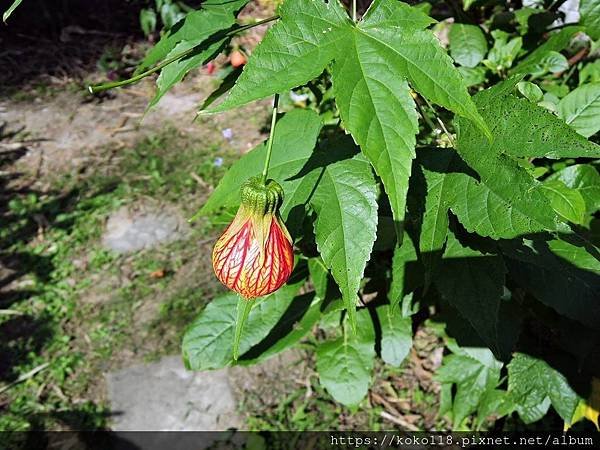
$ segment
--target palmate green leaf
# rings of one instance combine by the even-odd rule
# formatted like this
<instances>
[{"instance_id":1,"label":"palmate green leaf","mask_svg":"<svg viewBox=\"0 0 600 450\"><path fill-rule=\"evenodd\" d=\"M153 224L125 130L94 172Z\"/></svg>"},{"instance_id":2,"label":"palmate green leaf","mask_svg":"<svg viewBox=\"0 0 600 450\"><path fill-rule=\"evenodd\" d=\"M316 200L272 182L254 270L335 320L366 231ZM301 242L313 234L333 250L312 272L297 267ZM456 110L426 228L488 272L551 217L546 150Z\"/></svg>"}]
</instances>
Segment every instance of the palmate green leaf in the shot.
<instances>
[{"instance_id":1,"label":"palmate green leaf","mask_svg":"<svg viewBox=\"0 0 600 450\"><path fill-rule=\"evenodd\" d=\"M198 45L213 35L226 29L235 24L235 16L250 0L204 0L201 9L187 14L185 18L173 26L148 53L142 62L136 70L136 74L141 72L163 60L171 53L180 42L187 41L190 46Z\"/></svg>"},{"instance_id":2,"label":"palmate green leaf","mask_svg":"<svg viewBox=\"0 0 600 450\"><path fill-rule=\"evenodd\" d=\"M358 290L367 262L370 258L371 253L376 236L378 218L377 213L377 186L370 165L362 155L358 154L348 159L341 159L322 168L320 180L310 201L317 215L314 226L317 247L323 260L339 287L353 327ZM331 144L327 151L350 155L347 150L352 148L349 142L341 140Z\"/></svg>"},{"instance_id":3,"label":"palmate green leaf","mask_svg":"<svg viewBox=\"0 0 600 450\"><path fill-rule=\"evenodd\" d=\"M393 312L391 305L385 305L377 308L377 313L381 329L381 357L385 363L395 367L399 367L409 353L412 346L412 320L410 316L406 317L399 316Z\"/></svg>"},{"instance_id":4,"label":"palmate green leaf","mask_svg":"<svg viewBox=\"0 0 600 450\"><path fill-rule=\"evenodd\" d=\"M458 193L452 210L469 231L494 238L511 238L523 234L557 229L559 220L543 190L542 185L537 181L511 157L591 157L600 156L600 147L590 142L572 130L559 119L525 99L520 99L508 94L520 79L515 77L478 94L473 98L483 114L493 124L492 131L494 139L489 143L472 124L462 119L458 120L457 150L466 163L480 175L480 181L470 177L460 177L456 189Z\"/></svg>"},{"instance_id":5,"label":"palmate green leaf","mask_svg":"<svg viewBox=\"0 0 600 450\"><path fill-rule=\"evenodd\" d=\"M503 365L496 360L488 349L480 348L462 349L460 354L452 354L444 358L442 366L437 370L435 378L444 384L456 384L456 392L452 402L453 430L460 430L460 425L467 416L477 410L487 393L494 390L500 382L500 371Z\"/></svg>"},{"instance_id":6,"label":"palmate green leaf","mask_svg":"<svg viewBox=\"0 0 600 450\"><path fill-rule=\"evenodd\" d=\"M155 95L149 103L147 109L154 107L171 88L183 79L185 75L195 68L214 58L214 56L223 50L229 38L224 38L213 41L207 41L206 46L202 46L191 55L171 63L162 69L156 81L157 89ZM196 46L197 43L190 41L181 41L166 57L170 58Z\"/></svg>"},{"instance_id":7,"label":"palmate green leaf","mask_svg":"<svg viewBox=\"0 0 600 450\"><path fill-rule=\"evenodd\" d=\"M480 170L481 180L476 179L476 174L468 168L455 151L448 149L420 150L418 162L421 164L427 187L419 244L422 259L430 271L434 270L439 259L447 235L448 223L447 211L449 207L467 230L496 239L516 237L523 234L546 230L554 230L557 226L557 216L552 210L549 201L541 190L541 185L513 160L502 155L482 161L480 155L476 155L473 147L467 147L467 156L472 156L471 166ZM484 139L480 145L486 145Z\"/></svg>"},{"instance_id":8,"label":"palmate green leaf","mask_svg":"<svg viewBox=\"0 0 600 450\"><path fill-rule=\"evenodd\" d=\"M414 156L415 135L418 131L417 115L406 81L398 78L397 73L404 75L418 91L434 101L462 114L469 115L468 106L471 102L461 77L452 67L451 61L430 32L422 30L424 22L415 21L419 26L408 25L401 29L385 26L389 19L380 10L397 8L396 16L404 15L410 24L413 13L422 18L422 13L416 13L400 3L385 0L373 5L357 28L349 28L346 44L349 48L336 59L333 69L333 81L336 100L344 124L355 138L381 178L391 203L394 218L398 222L403 220L412 160ZM442 87L439 81L443 78L446 84ZM461 97L465 108L455 96Z\"/></svg>"},{"instance_id":9,"label":"palmate green leaf","mask_svg":"<svg viewBox=\"0 0 600 450\"><path fill-rule=\"evenodd\" d=\"M583 164L578 164L566 168L549 176L547 180L558 180L562 182L568 187L576 190L580 192L584 199L586 204L586 209L588 213L594 213L600 209L600 175L594 166Z\"/></svg>"},{"instance_id":10,"label":"palmate green leaf","mask_svg":"<svg viewBox=\"0 0 600 450\"><path fill-rule=\"evenodd\" d=\"M333 0L326 3L322 0L309 1L297 0L287 0L281 6L278 12L281 18L267 33L264 38L254 51L237 83L223 103L212 110L213 112L224 111L302 85L321 74L323 70L334 58L338 47L342 48L350 20L345 10L337 0Z\"/></svg>"},{"instance_id":11,"label":"palmate green leaf","mask_svg":"<svg viewBox=\"0 0 600 450\"><path fill-rule=\"evenodd\" d=\"M493 48L489 51L487 58L482 61L484 66L494 72L499 73L511 67L515 58L516 58L522 47L522 37L518 36L513 38L506 32L499 30L494 30L490 32L494 40Z\"/></svg>"},{"instance_id":12,"label":"palmate green leaf","mask_svg":"<svg viewBox=\"0 0 600 450\"><path fill-rule=\"evenodd\" d=\"M433 33L429 31L416 28L406 28L401 31L391 28L380 27L376 22L365 19L364 23L359 24L358 28L368 45L365 49L380 53L386 58L390 67L402 76L406 77L414 89L433 102L448 109L453 112L470 120L485 134L489 136L489 130L484 120L482 119L468 93L462 77L453 65L451 59L446 53ZM386 0L387 2L396 3L396 0Z\"/></svg>"},{"instance_id":13,"label":"palmate green leaf","mask_svg":"<svg viewBox=\"0 0 600 450\"><path fill-rule=\"evenodd\" d=\"M558 105L558 114L565 122L573 127L577 132L586 137L592 136L600 130L600 83L594 83L581 86L571 92L560 101Z\"/></svg>"},{"instance_id":14,"label":"palmate green leaf","mask_svg":"<svg viewBox=\"0 0 600 450\"><path fill-rule=\"evenodd\" d=\"M244 69L243 73L225 101L211 112L223 111L303 84L320 74L327 65L333 61L333 82L336 99L343 122L372 164L380 177L389 196L395 221L403 221L411 162L414 155L415 135L418 131L416 111L405 78L418 91L432 101L472 120L487 134L487 128L470 99L462 78L433 34L423 28L431 22L423 13L395 0L382 0L374 2L362 21L357 25L352 23L338 0L316 1L287 0L280 10L281 19L267 34ZM392 18L404 26L392 24Z\"/></svg>"},{"instance_id":15,"label":"palmate green leaf","mask_svg":"<svg viewBox=\"0 0 600 450\"><path fill-rule=\"evenodd\" d=\"M450 29L449 37L450 53L452 57L459 65L470 68L473 68L482 61L486 54L488 49L487 41L483 32L479 26L460 23L454 23Z\"/></svg>"},{"instance_id":16,"label":"palmate green leaf","mask_svg":"<svg viewBox=\"0 0 600 450\"><path fill-rule=\"evenodd\" d=\"M583 28L578 26L568 26L553 34L545 43L544 43L538 47L521 61L517 66L511 69L510 73L531 73L537 70L538 65L543 62L544 58L547 57L550 52L558 52L567 47L575 34L583 30Z\"/></svg>"},{"instance_id":17,"label":"palmate green leaf","mask_svg":"<svg viewBox=\"0 0 600 450\"><path fill-rule=\"evenodd\" d=\"M190 49L195 49L192 53L186 57L173 62L162 69L157 80L157 90L155 95L148 105L148 109L154 107L167 92L176 84L182 80L187 73L212 59L221 52L230 39L224 32L235 24L235 17L237 13L247 2L247 0L210 0L203 3L200 10L189 13L186 17L171 28L148 54L136 71L136 75L161 60L175 57Z\"/></svg>"},{"instance_id":18,"label":"palmate green leaf","mask_svg":"<svg viewBox=\"0 0 600 450\"><path fill-rule=\"evenodd\" d=\"M481 181L464 175L458 178L456 184L456 199L451 209L468 231L496 239L509 239L520 235L548 230L556 230L558 226L558 219L551 207L550 202L541 189L541 185L513 160L503 155L483 161L478 158L473 158L474 162L464 159L481 175Z\"/></svg>"},{"instance_id":19,"label":"palmate green leaf","mask_svg":"<svg viewBox=\"0 0 600 450\"><path fill-rule=\"evenodd\" d=\"M322 124L321 119L314 111L296 109L284 115L276 124L275 128L271 162L268 176L281 184L284 189L285 197L282 207L283 218L287 219L289 213L294 207L305 203L316 182L318 174L312 172L299 176L303 168L313 153ZM240 202L240 186L251 176L260 174L263 168L266 154L266 146L262 144L238 160L227 172L200 211L201 214L208 214L224 207L237 207Z\"/></svg>"},{"instance_id":20,"label":"palmate green leaf","mask_svg":"<svg viewBox=\"0 0 600 450\"><path fill-rule=\"evenodd\" d=\"M511 399L514 403L521 419L526 423L534 422L544 416L550 403L565 422L570 423L580 398L563 375L543 360L521 353L517 353L508 365L508 392Z\"/></svg>"},{"instance_id":21,"label":"palmate green leaf","mask_svg":"<svg viewBox=\"0 0 600 450\"><path fill-rule=\"evenodd\" d=\"M227 293L213 300L186 330L182 344L183 357L187 368L196 371L217 369L233 364L233 341L236 319L238 295L234 293ZM270 331L279 321L293 301L304 280L300 280L292 284L285 285L281 289L270 295L256 299L245 324L239 347L241 356L268 335Z\"/></svg>"},{"instance_id":22,"label":"palmate green leaf","mask_svg":"<svg viewBox=\"0 0 600 450\"><path fill-rule=\"evenodd\" d=\"M426 271L426 279L430 280L438 265L442 255L448 232L449 221L448 212L451 205L455 203L458 192L456 188L461 172L466 173L469 169L460 158L455 151L448 149L420 149L417 161L419 174L423 176L424 186L418 188L423 191L419 194L425 198L420 229L419 246L422 261Z\"/></svg>"},{"instance_id":23,"label":"palmate green leaf","mask_svg":"<svg viewBox=\"0 0 600 450\"><path fill-rule=\"evenodd\" d=\"M367 29L373 27L387 27L399 29L413 28L414 29L422 29L438 21L429 16L422 10L399 1L378 0L374 0L363 17L361 25L361 29Z\"/></svg>"},{"instance_id":24,"label":"palmate green leaf","mask_svg":"<svg viewBox=\"0 0 600 450\"><path fill-rule=\"evenodd\" d=\"M493 390L489 390L485 392L480 401L477 411L476 429L480 429L486 420L491 417L496 420L509 414L514 410L515 406L507 392L499 389L495 389Z\"/></svg>"},{"instance_id":25,"label":"palmate green leaf","mask_svg":"<svg viewBox=\"0 0 600 450\"><path fill-rule=\"evenodd\" d=\"M579 9L581 17L581 24L585 26L586 33L594 40L600 39L600 0L580 0L580 4Z\"/></svg>"},{"instance_id":26,"label":"palmate green leaf","mask_svg":"<svg viewBox=\"0 0 600 450\"><path fill-rule=\"evenodd\" d=\"M600 275L600 253L597 248L591 248L588 252L584 242L579 242L579 246L561 239L555 239L547 242L549 250L557 256L572 265L580 269L596 273L596 274Z\"/></svg>"},{"instance_id":27,"label":"palmate green leaf","mask_svg":"<svg viewBox=\"0 0 600 450\"><path fill-rule=\"evenodd\" d=\"M431 76L421 68L426 66L403 52L410 51L406 35L410 30L414 31L413 38L427 40L431 34L421 29L430 23L425 15L401 3L383 0L373 4L357 28L350 27L347 32L348 36L345 42L348 47L343 54L338 56L333 68L333 80L336 99L344 125L353 135L381 178L391 203L394 218L398 222L403 220L412 160L414 156L415 134L419 131L415 106L406 81L397 77L398 73L406 75L419 91L419 84L425 92L430 88L421 79ZM381 30L395 30L394 35L403 34L404 45L390 43L393 38L391 34L381 35ZM429 55L441 67L448 63L447 56L442 52ZM430 47L434 53L438 47L436 43L423 44L423 48ZM446 66L446 70L456 79L456 73ZM392 25L394 19L404 26ZM429 91L428 96L436 95Z\"/></svg>"},{"instance_id":28,"label":"palmate green leaf","mask_svg":"<svg viewBox=\"0 0 600 450\"><path fill-rule=\"evenodd\" d=\"M335 63L333 70L333 81L336 100L344 126L350 131L382 180L390 202L395 219L398 222L403 221L412 162L418 129L418 121L414 102L407 82L397 76L390 60L381 53L369 51L369 45L357 31L348 36L354 40L344 59Z\"/></svg>"},{"instance_id":29,"label":"palmate green leaf","mask_svg":"<svg viewBox=\"0 0 600 450\"><path fill-rule=\"evenodd\" d=\"M336 401L349 406L356 405L366 396L371 381L375 352L375 333L368 309L363 309L357 312L357 331L353 333L346 329L343 336L332 341L328 341L318 344L316 352L316 365L321 383L333 397Z\"/></svg>"},{"instance_id":30,"label":"palmate green leaf","mask_svg":"<svg viewBox=\"0 0 600 450\"><path fill-rule=\"evenodd\" d=\"M562 217L566 220L575 224L583 224L585 220L586 210L586 204L584 199L580 192L575 189L568 188L563 182L557 180L551 180L543 183L543 188L546 195L550 200L551 207Z\"/></svg>"},{"instance_id":31,"label":"palmate green leaf","mask_svg":"<svg viewBox=\"0 0 600 450\"><path fill-rule=\"evenodd\" d=\"M463 246L454 235L450 234L439 274L435 279L435 283L443 299L456 308L463 317L467 319L476 332L497 357L504 360L508 358L519 336L520 322L518 315L512 313L510 306L502 298L504 288L506 269L501 256L495 255L484 255L477 251Z\"/></svg>"},{"instance_id":32,"label":"palmate green leaf","mask_svg":"<svg viewBox=\"0 0 600 450\"><path fill-rule=\"evenodd\" d=\"M546 110L525 99L520 99L503 91L496 92L493 88L477 94L474 99L484 119L491 125L494 138L492 144L487 144L478 131L470 124L459 121L461 140L460 144L473 147L480 146L479 153L485 155L484 149L490 149L485 152L502 153L518 157L539 158L592 157L600 157L600 146L589 141L577 133L562 120Z\"/></svg>"}]
</instances>

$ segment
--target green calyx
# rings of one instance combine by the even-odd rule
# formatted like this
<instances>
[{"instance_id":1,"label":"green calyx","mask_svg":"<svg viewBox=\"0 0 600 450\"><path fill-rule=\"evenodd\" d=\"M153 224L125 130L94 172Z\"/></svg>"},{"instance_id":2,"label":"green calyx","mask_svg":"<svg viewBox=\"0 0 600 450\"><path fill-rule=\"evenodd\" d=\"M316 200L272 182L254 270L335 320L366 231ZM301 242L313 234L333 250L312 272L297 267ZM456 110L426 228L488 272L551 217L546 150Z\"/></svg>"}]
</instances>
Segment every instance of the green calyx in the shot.
<instances>
[{"instance_id":1,"label":"green calyx","mask_svg":"<svg viewBox=\"0 0 600 450\"><path fill-rule=\"evenodd\" d=\"M283 202L284 195L283 188L275 181L270 179L263 183L262 177L258 176L249 179L241 186L241 203L252 212L263 215L276 213Z\"/></svg>"}]
</instances>

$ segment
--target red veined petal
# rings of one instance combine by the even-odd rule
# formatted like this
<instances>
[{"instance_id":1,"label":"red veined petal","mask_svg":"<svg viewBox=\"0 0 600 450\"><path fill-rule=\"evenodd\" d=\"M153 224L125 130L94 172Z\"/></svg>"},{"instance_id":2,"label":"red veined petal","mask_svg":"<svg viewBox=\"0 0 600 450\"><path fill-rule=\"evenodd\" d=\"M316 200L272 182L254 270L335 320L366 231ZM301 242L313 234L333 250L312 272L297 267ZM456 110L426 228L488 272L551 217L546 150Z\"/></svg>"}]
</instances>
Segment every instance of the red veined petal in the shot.
<instances>
[{"instance_id":1,"label":"red veined petal","mask_svg":"<svg viewBox=\"0 0 600 450\"><path fill-rule=\"evenodd\" d=\"M276 215L267 215L260 217L251 214L244 216L247 220L233 229L234 221L217 242L213 252L213 266L218 279L228 288L237 292L246 298L253 298L269 294L280 288L290 277L293 267L293 251L291 239L284 225Z\"/></svg>"}]
</instances>

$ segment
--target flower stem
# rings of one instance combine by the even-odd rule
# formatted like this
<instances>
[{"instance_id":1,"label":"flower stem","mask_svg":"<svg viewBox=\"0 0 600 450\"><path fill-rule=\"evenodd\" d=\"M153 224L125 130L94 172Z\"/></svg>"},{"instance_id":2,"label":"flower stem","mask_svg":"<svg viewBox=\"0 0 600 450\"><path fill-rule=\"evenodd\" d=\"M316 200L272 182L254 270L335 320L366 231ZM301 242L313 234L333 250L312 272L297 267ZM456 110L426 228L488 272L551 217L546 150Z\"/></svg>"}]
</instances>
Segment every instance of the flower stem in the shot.
<instances>
[{"instance_id":1,"label":"flower stem","mask_svg":"<svg viewBox=\"0 0 600 450\"><path fill-rule=\"evenodd\" d=\"M269 166L272 152L274 134L274 130L276 122L278 111L279 98L279 94L275 94L274 101L270 131L270 133L267 145L267 151L266 155L264 168L262 174L262 180L265 184L267 180Z\"/></svg>"},{"instance_id":2,"label":"flower stem","mask_svg":"<svg viewBox=\"0 0 600 450\"><path fill-rule=\"evenodd\" d=\"M239 345L244 325L252 308L254 301L246 299L241 296L239 296L237 308L237 316L236 320L234 337L233 346L233 358L236 362L239 357Z\"/></svg>"},{"instance_id":3,"label":"flower stem","mask_svg":"<svg viewBox=\"0 0 600 450\"><path fill-rule=\"evenodd\" d=\"M437 121L444 133L447 137L449 141L453 148L456 148L454 139L447 129L444 123L441 119L437 114L435 109L428 99L423 96L420 97L425 101L425 102L434 114Z\"/></svg>"},{"instance_id":4,"label":"flower stem","mask_svg":"<svg viewBox=\"0 0 600 450\"><path fill-rule=\"evenodd\" d=\"M201 48L204 42L201 43L170 58L160 63L154 67L131 78L120 81L107 83L94 86L88 86L88 91L93 94L115 88L124 86L135 83L148 76L163 69L166 66L172 63L188 56ZM280 16L273 16L266 19L261 20L251 24L240 26L229 31L224 34L223 39L238 33L255 27L278 19Z\"/></svg>"}]
</instances>

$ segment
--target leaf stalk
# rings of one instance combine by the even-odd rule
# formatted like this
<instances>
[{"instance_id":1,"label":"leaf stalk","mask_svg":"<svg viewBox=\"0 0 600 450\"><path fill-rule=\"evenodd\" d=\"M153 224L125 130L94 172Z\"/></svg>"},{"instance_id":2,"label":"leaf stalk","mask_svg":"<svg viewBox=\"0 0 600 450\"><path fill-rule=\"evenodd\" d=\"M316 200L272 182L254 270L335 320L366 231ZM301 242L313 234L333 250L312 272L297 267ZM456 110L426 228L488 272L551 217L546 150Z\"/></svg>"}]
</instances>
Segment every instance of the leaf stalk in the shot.
<instances>
[{"instance_id":1,"label":"leaf stalk","mask_svg":"<svg viewBox=\"0 0 600 450\"><path fill-rule=\"evenodd\" d=\"M154 67L143 72L129 79L92 86L93 85L88 86L88 91L92 94L94 94L115 88L121 87L135 83L148 76L159 71L168 65L192 54L200 48L204 43L204 41L197 45L177 54L170 58L160 63ZM279 19L279 15L276 15L247 25L241 26L227 32L223 36L223 38L229 37L241 32L270 22Z\"/></svg>"},{"instance_id":2,"label":"leaf stalk","mask_svg":"<svg viewBox=\"0 0 600 450\"><path fill-rule=\"evenodd\" d=\"M274 136L274 131L276 123L278 111L279 99L279 94L275 94L274 101L271 123L270 132L268 141L267 145L267 149L264 166L262 174L262 178L263 184L267 182L268 171L272 153L273 142Z\"/></svg>"}]
</instances>

